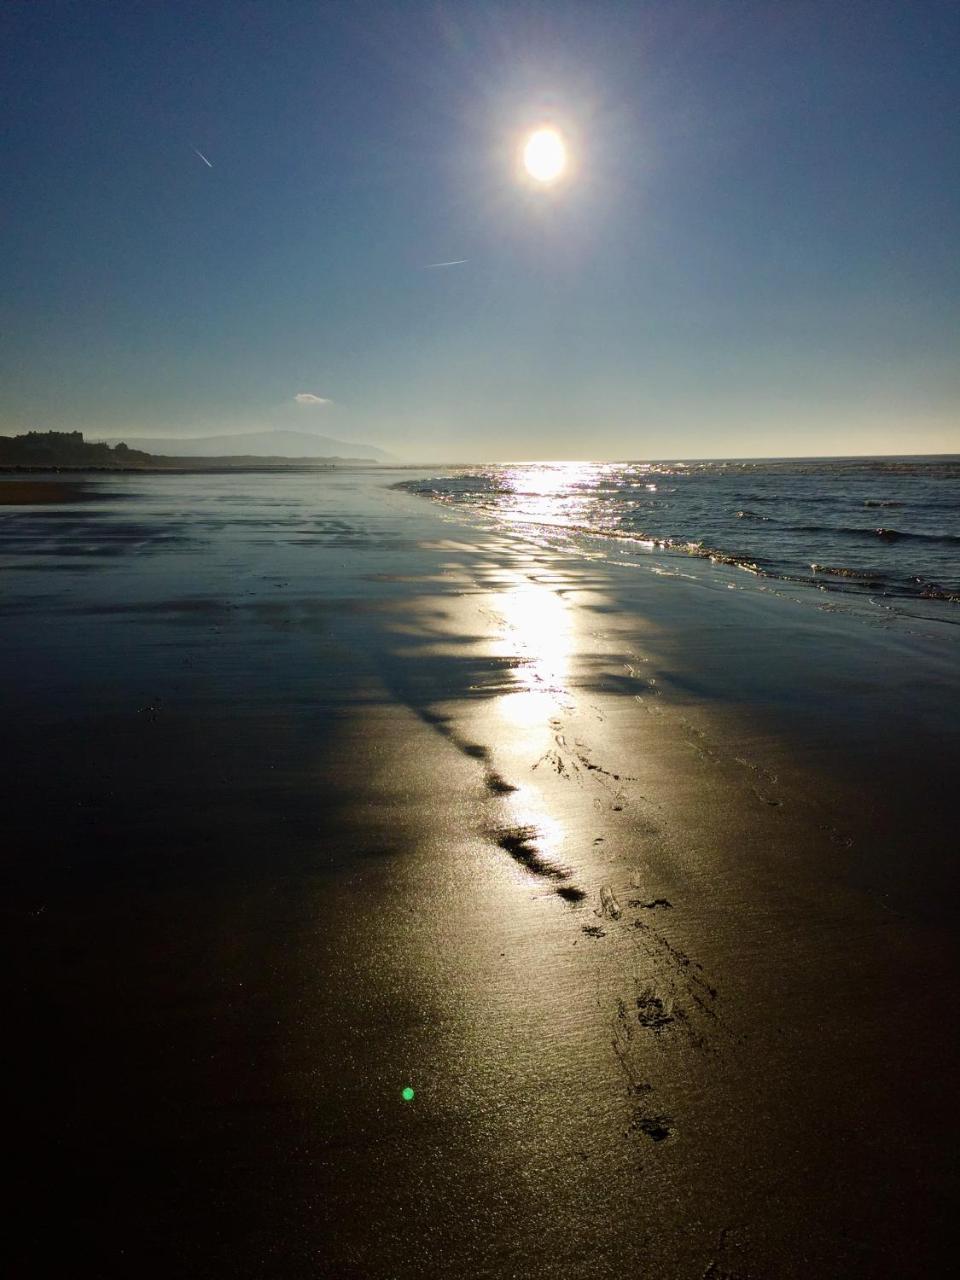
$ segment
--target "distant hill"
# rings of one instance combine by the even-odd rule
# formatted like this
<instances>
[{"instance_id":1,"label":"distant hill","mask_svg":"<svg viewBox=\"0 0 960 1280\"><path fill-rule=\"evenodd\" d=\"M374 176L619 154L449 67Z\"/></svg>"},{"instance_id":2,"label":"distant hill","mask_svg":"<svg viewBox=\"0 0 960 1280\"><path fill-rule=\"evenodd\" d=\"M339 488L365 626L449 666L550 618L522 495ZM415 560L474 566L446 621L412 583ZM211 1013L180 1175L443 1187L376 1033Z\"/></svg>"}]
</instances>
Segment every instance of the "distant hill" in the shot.
<instances>
[{"instance_id":1,"label":"distant hill","mask_svg":"<svg viewBox=\"0 0 960 1280\"><path fill-rule=\"evenodd\" d=\"M149 465L153 460L148 454L132 449L121 443L113 447L105 443L86 442L81 432L42 432L32 431L15 437L0 436L0 466L29 467L132 467Z\"/></svg>"},{"instance_id":2,"label":"distant hill","mask_svg":"<svg viewBox=\"0 0 960 1280\"><path fill-rule=\"evenodd\" d=\"M86 442L81 432L32 432L16 436L0 436L0 468L44 470L49 469L110 469L164 471L214 471L224 469L262 470L267 469L287 469L299 465L314 466L350 462L369 463L376 460L356 455L352 457L315 455L294 457L275 454L154 454L130 448L123 442ZM218 437L225 442L250 439L242 437ZM179 442L171 441L163 442L168 445Z\"/></svg>"},{"instance_id":3,"label":"distant hill","mask_svg":"<svg viewBox=\"0 0 960 1280\"><path fill-rule=\"evenodd\" d=\"M313 458L363 460L382 462L393 462L398 460L386 451L369 445L345 442L310 433L278 430L217 436L125 438L127 445L154 455L186 457L222 457L226 455L298 459ZM117 439L104 442L114 444Z\"/></svg>"}]
</instances>

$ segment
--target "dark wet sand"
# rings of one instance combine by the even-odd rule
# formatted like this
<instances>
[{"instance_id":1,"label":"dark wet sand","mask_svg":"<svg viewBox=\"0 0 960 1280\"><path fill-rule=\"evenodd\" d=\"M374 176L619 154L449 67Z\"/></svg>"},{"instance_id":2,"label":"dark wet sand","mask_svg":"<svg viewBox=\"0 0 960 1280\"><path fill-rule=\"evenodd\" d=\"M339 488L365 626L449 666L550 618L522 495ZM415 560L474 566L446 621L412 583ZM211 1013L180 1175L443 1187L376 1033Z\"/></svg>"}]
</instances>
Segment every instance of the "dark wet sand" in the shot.
<instances>
[{"instance_id":1,"label":"dark wet sand","mask_svg":"<svg viewBox=\"0 0 960 1280\"><path fill-rule=\"evenodd\" d=\"M5 480L0 477L0 506L14 506L56 504L70 503L82 500L87 496L88 491L86 485L56 480Z\"/></svg>"},{"instance_id":2,"label":"dark wet sand","mask_svg":"<svg viewBox=\"0 0 960 1280\"><path fill-rule=\"evenodd\" d=\"M67 1250L70 1274L223 1277L918 1277L945 1273L957 1195L957 995L955 789L960 749L956 628L925 623L883 626L768 593L707 567L695 582L559 555L522 537L469 530L367 477L151 480L57 522L0 525L2 577L3 747L5 1002L14 1011L7 1139L19 1198L7 1244L16 1276L44 1275Z\"/></svg>"}]
</instances>

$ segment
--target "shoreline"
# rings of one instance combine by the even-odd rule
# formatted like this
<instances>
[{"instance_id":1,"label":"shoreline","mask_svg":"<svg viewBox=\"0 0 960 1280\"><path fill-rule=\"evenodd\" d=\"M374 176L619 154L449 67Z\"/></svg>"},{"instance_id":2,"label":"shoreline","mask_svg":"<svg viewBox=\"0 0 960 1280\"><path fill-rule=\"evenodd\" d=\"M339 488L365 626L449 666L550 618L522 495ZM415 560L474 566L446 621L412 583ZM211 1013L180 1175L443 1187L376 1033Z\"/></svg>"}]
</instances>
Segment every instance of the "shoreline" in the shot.
<instances>
[{"instance_id":1,"label":"shoreline","mask_svg":"<svg viewBox=\"0 0 960 1280\"><path fill-rule=\"evenodd\" d=\"M229 464L220 459L212 459L210 465L204 465L202 457L195 460L177 459L168 466L157 465L97 467L85 464L73 466L16 465L12 464L0 465L0 475L35 474L88 474L103 475L117 474L172 475L202 473L225 474L247 474L287 472L326 471L341 467L376 467L384 464L347 459L333 461L321 460L315 462L296 460L289 462L269 462L245 464Z\"/></svg>"}]
</instances>

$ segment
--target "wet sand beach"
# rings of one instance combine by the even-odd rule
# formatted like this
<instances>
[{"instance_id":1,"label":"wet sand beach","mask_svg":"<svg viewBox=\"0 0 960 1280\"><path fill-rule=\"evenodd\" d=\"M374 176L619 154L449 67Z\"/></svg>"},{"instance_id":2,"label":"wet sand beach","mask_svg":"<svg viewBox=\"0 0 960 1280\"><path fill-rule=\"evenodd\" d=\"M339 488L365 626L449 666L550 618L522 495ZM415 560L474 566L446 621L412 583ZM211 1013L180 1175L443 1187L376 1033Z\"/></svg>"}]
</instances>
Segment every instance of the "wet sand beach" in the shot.
<instances>
[{"instance_id":1,"label":"wet sand beach","mask_svg":"<svg viewBox=\"0 0 960 1280\"><path fill-rule=\"evenodd\" d=\"M0 506L28 506L71 503L81 501L87 496L88 490L83 484L73 483L67 480L46 478L39 480L21 478L9 480L0 478Z\"/></svg>"},{"instance_id":2,"label":"wet sand beach","mask_svg":"<svg viewBox=\"0 0 960 1280\"><path fill-rule=\"evenodd\" d=\"M5 506L0 523L5 1001L13 1013L8 1133L18 1201L8 1244L13 1275L45 1275L67 1249L71 1274L204 1277L784 1277L920 1277L943 1273L958 1192L956 780L960 763L960 630L947 616L888 619L799 588L766 589L738 569L650 555L639 567L559 551L531 530L480 527L392 486L401 475L385 469L276 476L91 477L63 503Z\"/></svg>"}]
</instances>

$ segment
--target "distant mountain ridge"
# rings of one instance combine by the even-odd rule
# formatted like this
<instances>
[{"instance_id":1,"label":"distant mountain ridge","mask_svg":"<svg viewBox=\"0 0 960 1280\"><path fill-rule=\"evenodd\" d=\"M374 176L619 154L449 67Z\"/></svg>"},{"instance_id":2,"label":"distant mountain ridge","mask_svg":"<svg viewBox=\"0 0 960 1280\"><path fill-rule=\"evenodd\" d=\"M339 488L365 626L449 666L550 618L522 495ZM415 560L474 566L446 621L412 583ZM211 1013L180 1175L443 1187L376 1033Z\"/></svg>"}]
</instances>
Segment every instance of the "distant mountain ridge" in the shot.
<instances>
[{"instance_id":1,"label":"distant mountain ridge","mask_svg":"<svg viewBox=\"0 0 960 1280\"><path fill-rule=\"evenodd\" d=\"M374 446L342 441L311 433L279 430L216 436L188 437L115 437L103 442L114 445L122 440L129 447L157 456L197 457L242 456L246 457L352 459L385 462L397 461L394 455Z\"/></svg>"}]
</instances>

